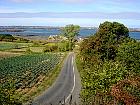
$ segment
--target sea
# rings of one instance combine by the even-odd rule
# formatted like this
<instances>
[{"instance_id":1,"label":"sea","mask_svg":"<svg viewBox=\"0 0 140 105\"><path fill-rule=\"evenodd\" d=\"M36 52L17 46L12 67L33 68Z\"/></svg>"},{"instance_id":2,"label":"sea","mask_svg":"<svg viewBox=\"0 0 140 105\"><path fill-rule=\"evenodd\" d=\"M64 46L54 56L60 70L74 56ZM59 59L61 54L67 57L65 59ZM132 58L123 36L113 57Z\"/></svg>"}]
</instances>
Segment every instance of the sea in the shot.
<instances>
[{"instance_id":1,"label":"sea","mask_svg":"<svg viewBox=\"0 0 140 105\"><path fill-rule=\"evenodd\" d=\"M19 32L0 32L0 34L10 34L14 35L27 36L47 36L54 35L58 35L62 32L61 31L60 29L54 29L56 28L52 29L30 29L30 28L23 31ZM93 35L97 32L97 29L80 29L79 37L85 37ZM129 36L132 38L134 38L138 40L140 40L140 32L129 32Z\"/></svg>"}]
</instances>

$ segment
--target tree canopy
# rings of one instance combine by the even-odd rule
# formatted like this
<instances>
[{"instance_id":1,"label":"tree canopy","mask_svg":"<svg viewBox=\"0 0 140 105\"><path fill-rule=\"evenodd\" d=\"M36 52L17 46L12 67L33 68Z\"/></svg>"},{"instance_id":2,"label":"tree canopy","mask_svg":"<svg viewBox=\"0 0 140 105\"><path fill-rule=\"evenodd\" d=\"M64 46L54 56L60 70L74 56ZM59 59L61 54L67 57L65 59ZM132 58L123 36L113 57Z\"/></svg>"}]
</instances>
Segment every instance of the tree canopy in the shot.
<instances>
[{"instance_id":1,"label":"tree canopy","mask_svg":"<svg viewBox=\"0 0 140 105\"><path fill-rule=\"evenodd\" d=\"M99 59L103 61L106 59L110 60L111 59L113 60L115 58L116 54L117 47L119 43L123 42L124 40L122 42L122 39L127 39L129 35L129 33L128 28L124 26L124 25L117 22L112 22L114 23L110 22L107 21L101 24L100 25L98 30L95 34L95 35L88 38L84 40L82 44L81 45L81 50L80 48L82 55L83 53L85 58L86 57L88 56L91 61L93 60L91 59L98 60L96 59L100 60ZM93 53L94 55L98 54L98 56L92 56ZM86 54L87 56L85 56Z\"/></svg>"},{"instance_id":2,"label":"tree canopy","mask_svg":"<svg viewBox=\"0 0 140 105\"><path fill-rule=\"evenodd\" d=\"M76 40L74 40L76 36L78 36L79 35L80 27L81 26L77 25L69 24L71 25L66 25L63 29L62 27L61 34L68 38L69 42L69 50L72 50L74 46L74 41Z\"/></svg>"},{"instance_id":3,"label":"tree canopy","mask_svg":"<svg viewBox=\"0 0 140 105\"><path fill-rule=\"evenodd\" d=\"M116 22L109 22L107 21L101 24L100 25L97 33L95 34L98 35L102 38L109 37L111 36L109 35L114 35L114 37L113 38L117 40L118 40L123 37L128 37L129 36L129 32L128 28L123 25L123 24Z\"/></svg>"},{"instance_id":4,"label":"tree canopy","mask_svg":"<svg viewBox=\"0 0 140 105\"><path fill-rule=\"evenodd\" d=\"M62 35L66 36L68 39L72 41L74 38L74 37L79 35L80 27L81 26L77 25L69 24L71 25L66 25L62 30Z\"/></svg>"}]
</instances>

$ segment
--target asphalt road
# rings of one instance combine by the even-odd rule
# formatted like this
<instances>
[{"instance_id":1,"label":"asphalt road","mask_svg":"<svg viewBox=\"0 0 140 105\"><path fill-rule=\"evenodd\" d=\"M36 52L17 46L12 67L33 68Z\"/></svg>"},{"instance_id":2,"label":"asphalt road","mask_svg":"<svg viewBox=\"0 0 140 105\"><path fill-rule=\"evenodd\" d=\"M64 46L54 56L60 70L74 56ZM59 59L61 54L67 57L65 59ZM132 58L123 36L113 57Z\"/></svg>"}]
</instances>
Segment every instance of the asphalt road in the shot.
<instances>
[{"instance_id":1,"label":"asphalt road","mask_svg":"<svg viewBox=\"0 0 140 105\"><path fill-rule=\"evenodd\" d=\"M34 99L36 100L34 100L32 105L60 105L65 103L67 104L71 103L69 104L76 104L74 103L79 104L80 100L79 95L81 87L80 78L79 74L76 67L75 60L75 55L72 51L67 57L64 62L63 68L62 69L57 79L53 85L47 90L42 94L36 98Z\"/></svg>"}]
</instances>

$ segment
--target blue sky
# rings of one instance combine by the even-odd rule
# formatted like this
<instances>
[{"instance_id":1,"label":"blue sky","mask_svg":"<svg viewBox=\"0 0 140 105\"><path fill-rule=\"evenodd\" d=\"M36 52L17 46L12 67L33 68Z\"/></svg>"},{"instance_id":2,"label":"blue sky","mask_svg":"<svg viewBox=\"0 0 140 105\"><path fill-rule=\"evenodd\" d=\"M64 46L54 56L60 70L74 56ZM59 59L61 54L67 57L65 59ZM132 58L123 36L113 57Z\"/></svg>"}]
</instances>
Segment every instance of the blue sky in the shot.
<instances>
[{"instance_id":1,"label":"blue sky","mask_svg":"<svg viewBox=\"0 0 140 105\"><path fill-rule=\"evenodd\" d=\"M117 21L122 23L129 27L140 27L140 11L139 13L140 7L140 0L0 0L0 25L33 25L54 26L63 26L67 24L77 24L83 26L97 26L101 23L105 21Z\"/></svg>"}]
</instances>

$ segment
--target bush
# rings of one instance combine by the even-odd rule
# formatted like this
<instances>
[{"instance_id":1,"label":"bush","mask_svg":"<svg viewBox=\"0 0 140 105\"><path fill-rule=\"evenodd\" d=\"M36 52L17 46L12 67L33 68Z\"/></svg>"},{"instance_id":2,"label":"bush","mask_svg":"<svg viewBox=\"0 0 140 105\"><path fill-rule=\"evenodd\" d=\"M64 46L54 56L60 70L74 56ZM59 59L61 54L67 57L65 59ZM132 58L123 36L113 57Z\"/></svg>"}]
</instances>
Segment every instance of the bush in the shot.
<instances>
[{"instance_id":1,"label":"bush","mask_svg":"<svg viewBox=\"0 0 140 105\"><path fill-rule=\"evenodd\" d=\"M26 53L31 54L29 53L33 53L32 52L30 48L27 48L26 51Z\"/></svg>"},{"instance_id":2,"label":"bush","mask_svg":"<svg viewBox=\"0 0 140 105\"><path fill-rule=\"evenodd\" d=\"M53 52L58 51L58 46L56 45L52 45L50 46L46 46L43 50L43 52Z\"/></svg>"},{"instance_id":3,"label":"bush","mask_svg":"<svg viewBox=\"0 0 140 105\"><path fill-rule=\"evenodd\" d=\"M118 62L109 61L105 61L103 64L97 65L99 64L94 64L92 67L88 68L86 68L82 69L84 65L82 64L79 65L83 65L80 70L80 72L82 80L82 85L83 87L81 92L81 96L83 103L89 103L93 101L93 98L96 98L96 95L99 94L103 95L102 97L104 100L109 93L110 95L111 87L112 85L117 83L119 81L125 79L128 73L127 69L122 64ZM106 102L109 101L108 99ZM110 96L111 98L111 95Z\"/></svg>"},{"instance_id":4,"label":"bush","mask_svg":"<svg viewBox=\"0 0 140 105\"><path fill-rule=\"evenodd\" d=\"M140 54L139 56L140 52L140 42L138 42L130 41L132 42L124 43L123 44L119 46L117 56L117 60L121 62L123 63L121 64L124 64L127 68L129 70L130 74L134 74L132 73L136 74L140 74Z\"/></svg>"}]
</instances>

